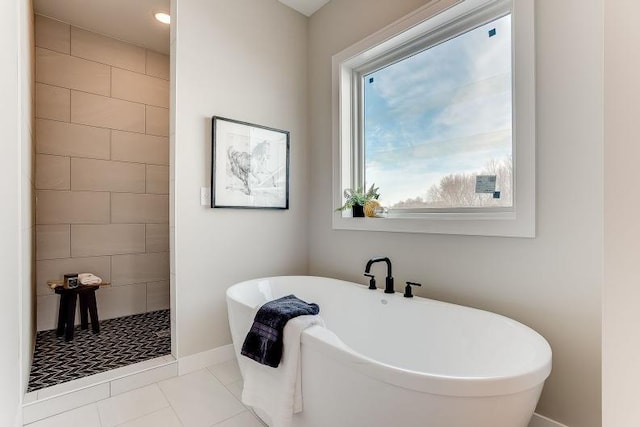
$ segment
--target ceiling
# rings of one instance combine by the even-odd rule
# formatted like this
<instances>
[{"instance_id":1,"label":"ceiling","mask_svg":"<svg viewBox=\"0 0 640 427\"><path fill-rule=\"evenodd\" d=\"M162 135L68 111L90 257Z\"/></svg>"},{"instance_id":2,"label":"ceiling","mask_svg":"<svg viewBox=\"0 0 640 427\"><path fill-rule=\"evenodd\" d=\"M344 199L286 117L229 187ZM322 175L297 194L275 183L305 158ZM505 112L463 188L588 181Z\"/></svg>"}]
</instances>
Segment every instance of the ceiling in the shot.
<instances>
[{"instance_id":1,"label":"ceiling","mask_svg":"<svg viewBox=\"0 0 640 427\"><path fill-rule=\"evenodd\" d=\"M34 0L34 9L35 13L50 17L73 25L88 30L141 46L169 55L170 45L170 35L169 26L158 22L154 19L153 14L159 11L170 13L170 0ZM331 0L278 0L282 3L298 11L306 16L310 16Z\"/></svg>"},{"instance_id":2,"label":"ceiling","mask_svg":"<svg viewBox=\"0 0 640 427\"><path fill-rule=\"evenodd\" d=\"M307 16L310 16L323 6L331 0L278 0L282 3L294 9Z\"/></svg>"},{"instance_id":3,"label":"ceiling","mask_svg":"<svg viewBox=\"0 0 640 427\"><path fill-rule=\"evenodd\" d=\"M35 13L47 16L73 25L82 28L141 46L163 53L168 54L170 49L170 38L169 25L163 24L154 19L154 13L160 11L170 13L170 0L33 0Z\"/></svg>"}]
</instances>

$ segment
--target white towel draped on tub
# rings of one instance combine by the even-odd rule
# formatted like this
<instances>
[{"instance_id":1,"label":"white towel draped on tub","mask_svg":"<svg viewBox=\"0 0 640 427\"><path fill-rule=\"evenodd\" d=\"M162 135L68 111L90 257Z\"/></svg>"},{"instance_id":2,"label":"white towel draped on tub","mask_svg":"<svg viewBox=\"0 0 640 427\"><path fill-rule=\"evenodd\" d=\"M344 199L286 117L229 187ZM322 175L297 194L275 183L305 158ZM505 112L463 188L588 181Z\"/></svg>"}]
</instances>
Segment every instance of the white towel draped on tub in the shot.
<instances>
[{"instance_id":1,"label":"white towel draped on tub","mask_svg":"<svg viewBox=\"0 0 640 427\"><path fill-rule=\"evenodd\" d=\"M260 409L266 413L271 419L271 427L289 427L294 413L302 412L302 397L300 371L300 347L301 333L307 328L314 325L324 326L323 320L317 315L305 315L290 319L284 327L283 336L284 350L279 368L274 368L260 364L246 357L241 357L244 368L244 388L242 394L242 403Z\"/></svg>"}]
</instances>

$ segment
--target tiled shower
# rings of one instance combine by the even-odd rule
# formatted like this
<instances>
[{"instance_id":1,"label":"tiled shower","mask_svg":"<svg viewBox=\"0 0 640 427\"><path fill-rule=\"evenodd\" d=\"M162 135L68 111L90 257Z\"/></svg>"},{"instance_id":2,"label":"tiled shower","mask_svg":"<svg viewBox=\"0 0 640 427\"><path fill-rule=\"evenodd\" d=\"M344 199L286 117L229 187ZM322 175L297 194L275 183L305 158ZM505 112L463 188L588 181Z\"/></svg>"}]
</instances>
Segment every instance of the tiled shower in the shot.
<instances>
[{"instance_id":1,"label":"tiled shower","mask_svg":"<svg viewBox=\"0 0 640 427\"><path fill-rule=\"evenodd\" d=\"M90 272L113 284L96 292L101 320L169 308L169 57L163 54L84 30L62 22L36 15L35 25L36 137L35 152L36 198L37 331L53 329L56 325L59 296L49 289L45 282L62 278L63 273Z\"/></svg>"}]
</instances>

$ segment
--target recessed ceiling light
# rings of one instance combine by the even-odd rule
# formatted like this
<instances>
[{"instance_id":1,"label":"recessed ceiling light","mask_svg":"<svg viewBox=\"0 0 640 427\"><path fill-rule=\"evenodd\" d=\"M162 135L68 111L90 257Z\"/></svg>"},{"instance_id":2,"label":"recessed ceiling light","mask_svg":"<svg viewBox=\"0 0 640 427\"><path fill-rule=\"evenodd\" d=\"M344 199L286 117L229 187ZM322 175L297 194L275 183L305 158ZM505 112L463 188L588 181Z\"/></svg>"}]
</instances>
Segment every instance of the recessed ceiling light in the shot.
<instances>
[{"instance_id":1,"label":"recessed ceiling light","mask_svg":"<svg viewBox=\"0 0 640 427\"><path fill-rule=\"evenodd\" d=\"M170 15L166 13L162 12L158 12L154 14L156 20L157 20L162 23L166 24L170 24Z\"/></svg>"}]
</instances>

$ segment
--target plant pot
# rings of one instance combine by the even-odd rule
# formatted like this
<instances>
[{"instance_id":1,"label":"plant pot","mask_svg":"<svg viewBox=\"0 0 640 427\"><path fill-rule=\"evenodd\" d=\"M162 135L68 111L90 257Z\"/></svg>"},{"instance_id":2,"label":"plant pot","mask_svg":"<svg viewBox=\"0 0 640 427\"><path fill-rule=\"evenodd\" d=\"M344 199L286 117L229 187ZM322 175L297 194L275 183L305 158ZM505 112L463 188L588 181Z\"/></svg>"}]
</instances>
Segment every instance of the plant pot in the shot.
<instances>
[{"instance_id":1,"label":"plant pot","mask_svg":"<svg viewBox=\"0 0 640 427\"><path fill-rule=\"evenodd\" d=\"M360 205L353 205L352 208L352 216L355 217L363 217L365 216L364 211L364 206Z\"/></svg>"}]
</instances>

